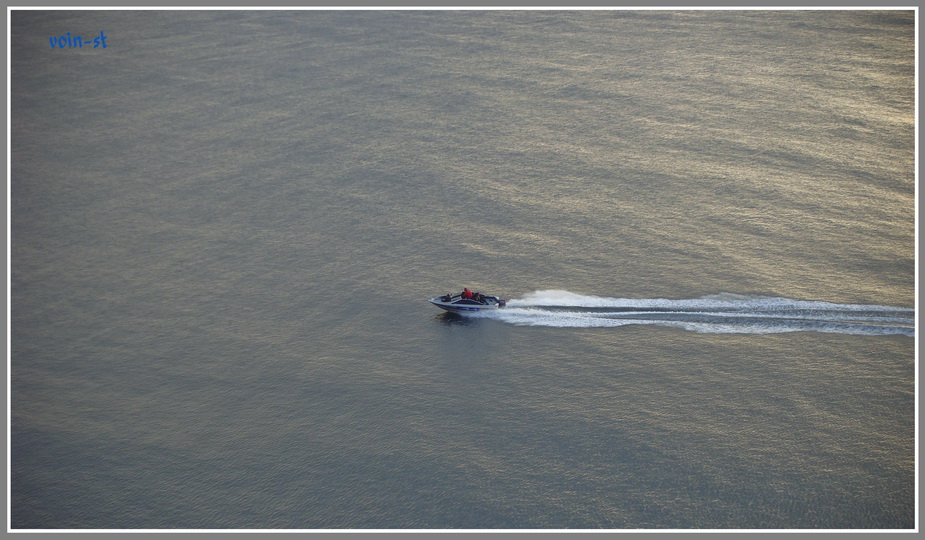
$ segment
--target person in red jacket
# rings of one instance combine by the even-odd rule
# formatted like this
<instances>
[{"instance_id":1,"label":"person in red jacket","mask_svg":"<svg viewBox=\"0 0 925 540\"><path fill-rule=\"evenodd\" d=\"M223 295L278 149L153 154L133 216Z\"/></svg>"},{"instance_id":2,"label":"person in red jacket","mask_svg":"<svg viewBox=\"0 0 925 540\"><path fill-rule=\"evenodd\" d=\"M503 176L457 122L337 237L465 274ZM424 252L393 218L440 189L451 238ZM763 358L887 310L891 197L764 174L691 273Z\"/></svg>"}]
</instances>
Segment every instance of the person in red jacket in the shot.
<instances>
[{"instance_id":1,"label":"person in red jacket","mask_svg":"<svg viewBox=\"0 0 925 540\"><path fill-rule=\"evenodd\" d=\"M464 288L464 290L461 294L462 299L472 299L474 295L468 288Z\"/></svg>"}]
</instances>

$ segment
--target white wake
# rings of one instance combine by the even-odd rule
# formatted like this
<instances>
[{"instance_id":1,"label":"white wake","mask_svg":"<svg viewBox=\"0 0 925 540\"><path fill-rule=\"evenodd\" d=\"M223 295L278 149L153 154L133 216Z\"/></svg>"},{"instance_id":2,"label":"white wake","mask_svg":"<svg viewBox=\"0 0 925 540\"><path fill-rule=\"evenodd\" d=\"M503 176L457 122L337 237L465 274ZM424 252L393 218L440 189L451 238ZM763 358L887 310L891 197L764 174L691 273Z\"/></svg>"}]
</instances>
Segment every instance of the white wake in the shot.
<instances>
[{"instance_id":1,"label":"white wake","mask_svg":"<svg viewBox=\"0 0 925 540\"><path fill-rule=\"evenodd\" d=\"M896 334L915 337L915 313L913 309L887 306L862 304L845 304L774 297L749 296L725 293L690 299L633 299L583 295L561 290L541 290L508 301L506 309L477 315L517 325L585 328L636 325L655 325L683 328L694 332L714 333L763 334L808 331L860 335L887 335Z\"/></svg>"}]
</instances>

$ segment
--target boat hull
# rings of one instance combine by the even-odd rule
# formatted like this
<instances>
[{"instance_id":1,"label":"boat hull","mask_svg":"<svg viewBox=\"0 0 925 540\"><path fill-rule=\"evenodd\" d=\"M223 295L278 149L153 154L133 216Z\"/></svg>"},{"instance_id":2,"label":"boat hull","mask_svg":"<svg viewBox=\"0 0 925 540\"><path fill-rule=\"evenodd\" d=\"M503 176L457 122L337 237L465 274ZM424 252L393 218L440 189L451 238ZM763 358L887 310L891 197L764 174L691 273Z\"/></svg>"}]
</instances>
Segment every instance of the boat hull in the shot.
<instances>
[{"instance_id":1,"label":"boat hull","mask_svg":"<svg viewBox=\"0 0 925 540\"><path fill-rule=\"evenodd\" d=\"M441 309L449 312L460 313L471 313L497 310L501 307L498 302L478 303L474 301L469 302L456 300L449 302L445 302L439 297L429 299L429 302Z\"/></svg>"}]
</instances>

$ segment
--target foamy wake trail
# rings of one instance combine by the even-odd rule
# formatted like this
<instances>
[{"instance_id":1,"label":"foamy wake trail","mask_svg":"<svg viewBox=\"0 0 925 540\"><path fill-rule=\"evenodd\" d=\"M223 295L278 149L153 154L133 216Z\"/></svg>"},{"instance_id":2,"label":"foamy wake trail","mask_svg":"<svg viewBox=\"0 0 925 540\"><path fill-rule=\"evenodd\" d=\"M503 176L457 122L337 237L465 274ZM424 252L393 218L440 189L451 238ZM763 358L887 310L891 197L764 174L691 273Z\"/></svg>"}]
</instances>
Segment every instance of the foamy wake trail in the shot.
<instances>
[{"instance_id":1,"label":"foamy wake trail","mask_svg":"<svg viewBox=\"0 0 925 540\"><path fill-rule=\"evenodd\" d=\"M728 333L761 334L807 331L860 335L887 335L896 334L915 337L915 313L913 309L876 305L844 304L773 297L748 296L726 293L691 299L640 299L588 296L561 290L542 290L528 294L521 298L509 300L506 308L493 312L478 314L517 325L561 327L615 327L629 325L654 325L676 327L703 333Z\"/></svg>"}]
</instances>

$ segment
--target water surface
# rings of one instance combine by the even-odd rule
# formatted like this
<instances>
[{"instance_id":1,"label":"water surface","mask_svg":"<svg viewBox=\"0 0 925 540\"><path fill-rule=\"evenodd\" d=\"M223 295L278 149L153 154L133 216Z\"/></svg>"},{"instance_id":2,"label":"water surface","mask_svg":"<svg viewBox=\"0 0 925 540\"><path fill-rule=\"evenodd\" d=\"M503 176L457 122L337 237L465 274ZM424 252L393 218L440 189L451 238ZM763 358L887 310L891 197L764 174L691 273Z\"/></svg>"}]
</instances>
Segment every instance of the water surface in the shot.
<instances>
[{"instance_id":1,"label":"water surface","mask_svg":"<svg viewBox=\"0 0 925 540\"><path fill-rule=\"evenodd\" d=\"M638 529L908 529L915 526L914 440L914 11L93 11L13 11L11 26L11 524L16 529ZM509 298L509 309L485 316L453 318L425 300L464 287ZM107 35L107 48L50 48L51 35Z\"/></svg>"}]
</instances>

